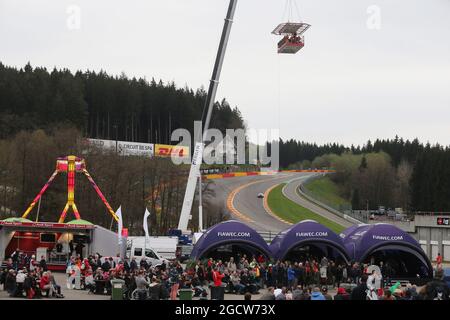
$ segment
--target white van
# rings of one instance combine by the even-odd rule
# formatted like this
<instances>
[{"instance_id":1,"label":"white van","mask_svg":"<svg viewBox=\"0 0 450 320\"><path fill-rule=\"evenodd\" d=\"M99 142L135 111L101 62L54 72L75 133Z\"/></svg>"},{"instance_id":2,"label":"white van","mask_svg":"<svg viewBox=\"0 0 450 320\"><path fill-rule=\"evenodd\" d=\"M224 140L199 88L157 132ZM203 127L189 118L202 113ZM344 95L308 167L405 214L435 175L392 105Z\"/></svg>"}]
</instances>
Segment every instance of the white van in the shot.
<instances>
[{"instance_id":1,"label":"white van","mask_svg":"<svg viewBox=\"0 0 450 320\"><path fill-rule=\"evenodd\" d=\"M149 247L145 247L145 256L144 253L144 243L141 241L130 241L128 238L126 252L126 256L130 261L134 258L139 265L141 261L144 257L149 265L154 266L160 265L164 263L168 264L168 260L160 256L153 248ZM112 256L113 262L117 263L121 260L119 256ZM101 262L104 263L106 259L111 258L108 256L101 256Z\"/></svg>"},{"instance_id":2,"label":"white van","mask_svg":"<svg viewBox=\"0 0 450 320\"><path fill-rule=\"evenodd\" d=\"M163 262L168 263L168 261L160 256L151 248L145 247L145 256L144 253L144 246L138 243L134 242L128 242L127 247L126 256L130 261L134 258L138 264L140 263L143 258L151 265L154 266L163 264Z\"/></svg>"},{"instance_id":3,"label":"white van","mask_svg":"<svg viewBox=\"0 0 450 320\"><path fill-rule=\"evenodd\" d=\"M178 237L149 237L146 242L145 237L128 237L127 252L128 257L128 250L130 253L129 257L131 258L135 257L138 261L144 256L143 252L145 247L145 256L148 258L157 259L161 261L164 260L172 260L176 258L176 253L178 242Z\"/></svg>"},{"instance_id":4,"label":"white van","mask_svg":"<svg viewBox=\"0 0 450 320\"><path fill-rule=\"evenodd\" d=\"M162 265L164 261L167 265L168 264L167 260L161 257L154 251L150 248L145 248L145 260L152 266ZM134 258L137 262L138 264L144 257L143 252L143 248L135 247L131 247L133 248L127 248L127 256L130 260Z\"/></svg>"}]
</instances>

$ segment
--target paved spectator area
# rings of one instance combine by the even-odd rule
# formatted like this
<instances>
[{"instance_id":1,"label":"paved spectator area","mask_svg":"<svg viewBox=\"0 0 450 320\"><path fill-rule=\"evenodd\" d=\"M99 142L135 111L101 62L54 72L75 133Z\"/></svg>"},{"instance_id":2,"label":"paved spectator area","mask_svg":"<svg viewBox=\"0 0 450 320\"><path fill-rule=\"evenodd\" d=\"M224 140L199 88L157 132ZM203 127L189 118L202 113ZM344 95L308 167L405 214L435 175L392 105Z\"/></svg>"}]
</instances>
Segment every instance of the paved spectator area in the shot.
<instances>
[{"instance_id":1,"label":"paved spectator area","mask_svg":"<svg viewBox=\"0 0 450 320\"><path fill-rule=\"evenodd\" d=\"M106 300L110 300L110 296L106 295L89 294L88 291L82 290L71 290L67 289L66 284L66 275L62 273L54 273L55 278L58 284L61 285L61 289L62 293L65 297L64 299L60 299L52 298L52 300ZM11 298L1 287L0 294L0 300L21 300L21 298ZM225 300L243 300L244 296L243 295L225 294ZM251 297L254 299L259 299L267 290L261 290L260 294L256 294ZM39 300L46 300L49 298L43 298ZM194 300L198 300L200 298L194 298Z\"/></svg>"},{"instance_id":2,"label":"paved spectator area","mask_svg":"<svg viewBox=\"0 0 450 320\"><path fill-rule=\"evenodd\" d=\"M110 300L110 296L104 295L89 294L88 291L82 290L71 290L67 289L66 284L66 275L62 273L54 273L55 278L58 284L61 285L61 289L62 293L65 297L64 299L60 299L52 298L52 300ZM20 300L23 298L11 298L0 286L0 300ZM225 300L244 300L244 295L229 294L225 294ZM259 294L252 295L252 300L258 300L268 290L262 289ZM336 293L334 289L330 289L329 292L332 296ZM42 298L41 300L46 300L49 298ZM198 300L200 298L193 298L194 300ZM207 296L210 297L210 292Z\"/></svg>"},{"instance_id":3,"label":"paved spectator area","mask_svg":"<svg viewBox=\"0 0 450 320\"><path fill-rule=\"evenodd\" d=\"M66 299L73 300L110 300L110 296L106 295L102 295L88 294L88 291L82 290L71 290L67 289L66 284L66 280L67 278L65 273L57 273L53 273L57 282L61 287L61 292L65 297L64 299L60 299L52 298L52 300L68 300ZM10 297L1 287L0 296L0 300L19 300L23 298L14 298ZM48 298L43 298L39 300L48 300Z\"/></svg>"}]
</instances>

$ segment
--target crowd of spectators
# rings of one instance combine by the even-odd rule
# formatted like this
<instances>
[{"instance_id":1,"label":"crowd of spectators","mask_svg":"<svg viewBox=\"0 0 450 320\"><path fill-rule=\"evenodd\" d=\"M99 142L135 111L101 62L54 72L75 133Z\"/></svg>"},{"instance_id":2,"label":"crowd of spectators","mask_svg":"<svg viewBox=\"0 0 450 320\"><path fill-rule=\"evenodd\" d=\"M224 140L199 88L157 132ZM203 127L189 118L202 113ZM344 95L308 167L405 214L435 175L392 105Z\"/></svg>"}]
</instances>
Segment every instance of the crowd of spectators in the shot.
<instances>
[{"instance_id":1,"label":"crowd of spectators","mask_svg":"<svg viewBox=\"0 0 450 320\"><path fill-rule=\"evenodd\" d=\"M177 263L170 268L164 263L157 266L151 266L144 258L138 263L134 258L130 260L126 258L122 260L116 257L103 257L99 254L95 254L83 259L76 257L71 258L66 269L67 279L67 288L74 289L88 290L89 293L96 294L111 294L112 284L113 280L123 280L125 285L124 298L131 298L132 293L139 290L146 291L147 299L165 299L169 298L169 291L173 283L173 276L174 270L177 270L177 275L182 269L181 264Z\"/></svg>"},{"instance_id":2,"label":"crowd of spectators","mask_svg":"<svg viewBox=\"0 0 450 320\"><path fill-rule=\"evenodd\" d=\"M96 254L83 259L79 255L71 258L67 265L67 288L85 290L92 294L111 294L113 280L122 280L124 284L124 298L157 300L164 299L177 299L180 290L191 290L194 296L204 299L221 297L211 297L214 288L220 288L220 292L241 295L247 300L264 289L261 299L268 300L396 300L449 299L449 288L442 280L442 267L438 265L435 280L422 287L393 285L388 282L391 272L389 265L381 263L374 269L365 264L354 263L350 264L329 260L325 257L319 259L311 257L289 261L278 261L273 263L262 256L253 256L239 255L229 258L225 261L211 258L200 261L189 261L185 266L175 261L152 266L144 259L140 260L114 257L106 257ZM61 297L61 289L51 272L46 269L45 258L36 263L34 256L25 261L20 261L20 252L15 259L9 259L6 268L2 271L0 279L6 291L12 296L38 297L43 295ZM329 290L337 293L331 295Z\"/></svg>"},{"instance_id":3,"label":"crowd of spectators","mask_svg":"<svg viewBox=\"0 0 450 320\"><path fill-rule=\"evenodd\" d=\"M263 256L241 256L231 257L225 261L211 258L200 261L192 261L183 266L177 261L155 266L148 265L144 259L138 264L135 259L122 261L112 257L104 258L98 255L72 262L71 268L78 269L85 287L94 293L111 293L111 280L118 279L124 280L126 289L126 298L143 299L176 299L180 289L192 290L194 296L206 299L214 288L223 288L223 292L243 295L245 299L250 299L252 295L260 293L261 289L265 289L261 299L286 300L394 300L403 300L426 299L436 297L448 298L448 287L440 281L436 289L431 290L429 285L421 287L410 285L406 287L392 286L386 281L393 272L388 264L380 263L377 270L371 270L367 264L351 263L353 264L337 263L324 257L320 259L315 258L299 259L295 262L285 261L270 262L265 260ZM74 278L73 269L67 279ZM333 295L328 293L332 288L337 293ZM437 285L435 280L431 285Z\"/></svg>"},{"instance_id":4,"label":"crowd of spectators","mask_svg":"<svg viewBox=\"0 0 450 320\"><path fill-rule=\"evenodd\" d=\"M34 255L28 256L17 249L6 262L4 267L1 268L0 273L0 282L3 286L3 290L7 292L12 297L26 297L29 299L47 297L63 298L64 297L61 293L61 286L57 284L54 276L48 268L43 256L38 263Z\"/></svg>"}]
</instances>

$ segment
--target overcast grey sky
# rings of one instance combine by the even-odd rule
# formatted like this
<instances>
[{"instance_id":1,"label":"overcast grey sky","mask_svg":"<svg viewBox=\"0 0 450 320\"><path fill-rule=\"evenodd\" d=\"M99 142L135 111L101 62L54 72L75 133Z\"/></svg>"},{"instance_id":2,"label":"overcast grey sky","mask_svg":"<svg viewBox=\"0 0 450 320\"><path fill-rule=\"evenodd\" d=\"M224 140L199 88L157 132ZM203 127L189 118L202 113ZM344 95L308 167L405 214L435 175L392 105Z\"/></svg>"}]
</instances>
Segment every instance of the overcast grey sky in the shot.
<instances>
[{"instance_id":1,"label":"overcast grey sky","mask_svg":"<svg viewBox=\"0 0 450 320\"><path fill-rule=\"evenodd\" d=\"M225 97L240 109L250 128L280 128L281 137L320 143L329 142L361 144L369 139L394 137L397 133L400 137L450 144L450 0L297 0L302 20L313 25L306 33L306 46L296 55L277 55L276 50L277 37L270 33L282 19L285 0L239 0L217 98ZM24 66L29 60L34 66L67 67L72 70L104 70L113 74L124 72L129 76L157 78L196 88L208 85L229 0L131 0L127 1L71 0L0 0L0 61L7 65ZM72 4L80 8L80 28L76 28L76 10L72 11ZM376 19L376 12L369 8L380 9L380 20Z\"/></svg>"}]
</instances>

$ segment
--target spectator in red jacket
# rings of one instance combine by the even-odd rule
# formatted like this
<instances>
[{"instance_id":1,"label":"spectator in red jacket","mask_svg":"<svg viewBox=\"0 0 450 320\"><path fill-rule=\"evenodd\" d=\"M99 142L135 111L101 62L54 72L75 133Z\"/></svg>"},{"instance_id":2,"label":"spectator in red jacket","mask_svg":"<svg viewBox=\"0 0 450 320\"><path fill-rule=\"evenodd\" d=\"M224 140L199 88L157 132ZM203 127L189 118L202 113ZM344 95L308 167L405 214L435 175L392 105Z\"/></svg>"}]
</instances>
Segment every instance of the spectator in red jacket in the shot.
<instances>
[{"instance_id":1,"label":"spectator in red jacket","mask_svg":"<svg viewBox=\"0 0 450 320\"><path fill-rule=\"evenodd\" d=\"M87 258L85 258L81 264L81 273L84 275L86 275L87 270L91 268L90 264Z\"/></svg>"},{"instance_id":2,"label":"spectator in red jacket","mask_svg":"<svg viewBox=\"0 0 450 320\"><path fill-rule=\"evenodd\" d=\"M337 293L334 297L334 300L350 300L350 296L345 289L346 288L340 287L337 289Z\"/></svg>"},{"instance_id":3,"label":"spectator in red jacket","mask_svg":"<svg viewBox=\"0 0 450 320\"><path fill-rule=\"evenodd\" d=\"M438 253L436 258L436 262L438 266L442 264L443 260L441 255L442 254Z\"/></svg>"},{"instance_id":4,"label":"spectator in red jacket","mask_svg":"<svg viewBox=\"0 0 450 320\"><path fill-rule=\"evenodd\" d=\"M48 292L48 297L51 297L53 293L53 287L50 281L50 279L47 272L44 272L42 277L41 278L39 286L40 286L41 292Z\"/></svg>"},{"instance_id":5,"label":"spectator in red jacket","mask_svg":"<svg viewBox=\"0 0 450 320\"><path fill-rule=\"evenodd\" d=\"M220 273L220 271L216 268L214 268L213 272L213 276L214 286L218 287L222 286L222 279L224 278L224 274Z\"/></svg>"}]
</instances>

